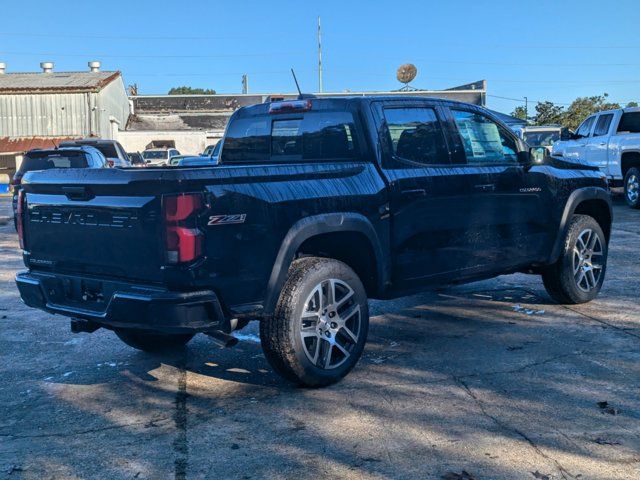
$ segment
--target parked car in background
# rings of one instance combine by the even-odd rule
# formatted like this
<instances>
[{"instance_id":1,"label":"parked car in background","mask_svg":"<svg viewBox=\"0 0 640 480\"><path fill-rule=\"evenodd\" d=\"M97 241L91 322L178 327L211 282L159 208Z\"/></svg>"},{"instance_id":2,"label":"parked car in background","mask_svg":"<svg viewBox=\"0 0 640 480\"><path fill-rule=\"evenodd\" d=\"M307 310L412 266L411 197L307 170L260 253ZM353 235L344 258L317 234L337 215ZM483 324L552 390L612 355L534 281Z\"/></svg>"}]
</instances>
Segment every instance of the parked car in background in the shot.
<instances>
[{"instance_id":1,"label":"parked car in background","mask_svg":"<svg viewBox=\"0 0 640 480\"><path fill-rule=\"evenodd\" d=\"M127 154L130 160L131 166L137 167L141 167L146 166L146 163L140 152L128 152Z\"/></svg>"},{"instance_id":2,"label":"parked car in background","mask_svg":"<svg viewBox=\"0 0 640 480\"><path fill-rule=\"evenodd\" d=\"M223 141L224 140L220 140L215 145L211 145L207 147L201 156L204 157L208 157L212 159L217 163L219 159L219 156Z\"/></svg>"},{"instance_id":3,"label":"parked car in background","mask_svg":"<svg viewBox=\"0 0 640 480\"><path fill-rule=\"evenodd\" d=\"M171 166L182 167L209 166L215 166L218 164L217 160L210 156L209 157L201 156L179 156L173 158L170 164Z\"/></svg>"},{"instance_id":4,"label":"parked car in background","mask_svg":"<svg viewBox=\"0 0 640 480\"><path fill-rule=\"evenodd\" d=\"M587 117L578 128L572 139L555 143L552 151L553 155L560 156L566 159L584 161L597 166L608 177L610 185L614 187L623 186L626 202L633 208L640 208L640 108L634 107L600 112Z\"/></svg>"},{"instance_id":5,"label":"parked car in background","mask_svg":"<svg viewBox=\"0 0 640 480\"><path fill-rule=\"evenodd\" d=\"M363 96L351 98L323 98L265 103L237 110L230 118L218 168L119 169L110 172L70 170L29 173L21 201L21 242L26 270L15 276L24 304L71 318L72 332L112 329L126 344L141 350L156 351L186 344L197 333L204 333L228 345L237 340L229 334L254 319L260 320L261 346L274 370L291 381L310 386L328 385L342 379L356 364L366 344L369 321L368 298L395 298L411 292L520 272L540 275L550 297L563 304L587 303L598 295L605 277L612 213L605 175L589 164L545 156L541 165L533 160L531 150L498 118L479 106L438 99ZM98 227L85 221L93 216L106 222ZM78 244L92 245L91 249L77 249Z\"/></svg>"},{"instance_id":6,"label":"parked car in background","mask_svg":"<svg viewBox=\"0 0 640 480\"><path fill-rule=\"evenodd\" d=\"M90 146L100 151L108 161L110 167L126 167L131 166L130 160L126 152L120 143L114 140L88 138L90 139L86 139L60 142L59 147Z\"/></svg>"},{"instance_id":7,"label":"parked car in background","mask_svg":"<svg viewBox=\"0 0 640 480\"><path fill-rule=\"evenodd\" d=\"M543 126L534 126L516 127L514 130L522 140L526 142L531 147L545 147L550 153L554 143L561 140L570 139L571 135L570 131L566 128L559 125L547 125Z\"/></svg>"},{"instance_id":8,"label":"parked car in background","mask_svg":"<svg viewBox=\"0 0 640 480\"><path fill-rule=\"evenodd\" d=\"M14 225L16 216L19 193L21 189L22 179L27 172L57 168L67 169L72 168L77 169L92 168L101 169L110 167L107 158L100 151L93 147L89 146L76 146L74 147L63 147L55 149L37 149L29 151L25 154L19 168L16 172L12 180L11 184L13 199Z\"/></svg>"},{"instance_id":9,"label":"parked car in background","mask_svg":"<svg viewBox=\"0 0 640 480\"><path fill-rule=\"evenodd\" d=\"M161 166L168 165L171 159L177 156L181 155L179 151L173 148L155 148L153 149L149 149L142 152L142 156L148 165L155 166Z\"/></svg>"}]
</instances>

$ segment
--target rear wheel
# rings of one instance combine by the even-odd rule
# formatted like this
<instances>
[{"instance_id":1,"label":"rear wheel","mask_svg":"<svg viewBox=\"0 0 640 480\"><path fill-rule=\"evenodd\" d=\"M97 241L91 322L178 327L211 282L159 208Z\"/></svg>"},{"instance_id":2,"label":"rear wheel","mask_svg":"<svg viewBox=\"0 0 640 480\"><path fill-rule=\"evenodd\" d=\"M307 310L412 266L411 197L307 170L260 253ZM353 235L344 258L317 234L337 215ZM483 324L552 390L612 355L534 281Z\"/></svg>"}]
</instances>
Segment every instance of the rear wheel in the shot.
<instances>
[{"instance_id":1,"label":"rear wheel","mask_svg":"<svg viewBox=\"0 0 640 480\"><path fill-rule=\"evenodd\" d=\"M131 347L142 351L149 352L158 353L166 351L175 350L185 346L193 337L193 334L163 334L147 332L138 330L120 329L113 330L119 338L126 344Z\"/></svg>"},{"instance_id":2,"label":"rear wheel","mask_svg":"<svg viewBox=\"0 0 640 480\"><path fill-rule=\"evenodd\" d=\"M636 209L640 208L640 169L633 167L626 172L624 180L624 188L625 200L630 207Z\"/></svg>"},{"instance_id":3,"label":"rear wheel","mask_svg":"<svg viewBox=\"0 0 640 480\"><path fill-rule=\"evenodd\" d=\"M586 215L574 215L569 225L562 253L556 263L545 270L542 275L545 288L551 297L558 302L564 304L575 304L589 302L597 296L602 286L605 276L608 250L605 236L601 228L594 218Z\"/></svg>"},{"instance_id":4,"label":"rear wheel","mask_svg":"<svg viewBox=\"0 0 640 480\"><path fill-rule=\"evenodd\" d=\"M313 387L325 386L339 381L355 366L363 351L368 331L369 319L367 297L361 281L352 269L345 264L336 260L321 258L303 258L292 263L289 277L281 293L274 316L261 321L261 340L265 356L276 372L292 382Z\"/></svg>"}]
</instances>

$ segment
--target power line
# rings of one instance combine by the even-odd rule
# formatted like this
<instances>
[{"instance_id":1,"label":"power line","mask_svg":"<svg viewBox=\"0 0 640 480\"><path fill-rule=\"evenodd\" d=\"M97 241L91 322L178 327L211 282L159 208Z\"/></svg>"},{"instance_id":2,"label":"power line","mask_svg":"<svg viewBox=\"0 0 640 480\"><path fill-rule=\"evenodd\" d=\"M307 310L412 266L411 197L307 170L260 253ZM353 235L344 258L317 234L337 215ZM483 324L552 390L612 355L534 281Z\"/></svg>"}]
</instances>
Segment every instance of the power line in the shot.
<instances>
[{"instance_id":1,"label":"power line","mask_svg":"<svg viewBox=\"0 0 640 480\"><path fill-rule=\"evenodd\" d=\"M232 39L255 38L249 35L217 36L177 36L155 35L150 36L142 35L117 35L95 34L79 34L59 33L21 32L0 32L0 36L9 37L59 38L84 39L129 40L150 40L157 41L168 40L172 41L177 40L221 40ZM509 42L498 44L473 44L477 48L509 48L544 49L577 49L581 50L602 49L619 49L623 50L640 49L640 45L578 45L556 44L517 44ZM469 44L442 44L431 45L430 49L443 47L459 49L469 49ZM332 36L353 36L353 32L332 32ZM394 34L392 38L415 38L415 36L400 36ZM375 39L386 38L376 33ZM369 38L365 35L359 38ZM281 31L279 35L287 32ZM261 32L267 34L273 32Z\"/></svg>"},{"instance_id":2,"label":"power line","mask_svg":"<svg viewBox=\"0 0 640 480\"><path fill-rule=\"evenodd\" d=\"M196 59L219 58L253 57L276 56L283 56L306 55L306 52L269 52L245 54L240 54L236 53L232 54L196 55L174 54L176 55L141 55L119 54L91 53L76 54L48 52L22 52L0 51L0 54L5 55L42 56L59 57L69 57L94 58L98 57L105 58L130 58L134 59L149 58L168 58L178 59L183 58Z\"/></svg>"}]
</instances>

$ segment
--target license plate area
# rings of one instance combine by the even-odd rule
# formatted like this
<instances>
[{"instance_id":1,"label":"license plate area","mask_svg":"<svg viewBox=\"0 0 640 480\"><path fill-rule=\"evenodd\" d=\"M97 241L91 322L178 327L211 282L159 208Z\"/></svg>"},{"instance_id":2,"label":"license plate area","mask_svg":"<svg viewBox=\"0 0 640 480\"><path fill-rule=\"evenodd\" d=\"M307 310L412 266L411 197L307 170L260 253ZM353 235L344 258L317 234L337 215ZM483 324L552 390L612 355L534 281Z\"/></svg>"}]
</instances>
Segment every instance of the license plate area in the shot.
<instances>
[{"instance_id":1,"label":"license plate area","mask_svg":"<svg viewBox=\"0 0 640 480\"><path fill-rule=\"evenodd\" d=\"M106 295L103 282L89 279L68 278L49 279L46 283L47 294L49 302L54 304L72 306L78 308L100 312L105 311L110 296Z\"/></svg>"}]
</instances>

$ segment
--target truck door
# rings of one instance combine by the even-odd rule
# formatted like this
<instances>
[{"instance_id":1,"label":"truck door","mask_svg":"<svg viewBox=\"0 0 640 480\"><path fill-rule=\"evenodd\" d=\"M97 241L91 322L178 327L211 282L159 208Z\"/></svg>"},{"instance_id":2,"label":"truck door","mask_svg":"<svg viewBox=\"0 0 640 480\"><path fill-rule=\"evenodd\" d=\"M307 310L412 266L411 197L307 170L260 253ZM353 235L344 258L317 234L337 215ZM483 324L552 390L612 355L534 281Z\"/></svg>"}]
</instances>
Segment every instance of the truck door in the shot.
<instances>
[{"instance_id":1,"label":"truck door","mask_svg":"<svg viewBox=\"0 0 640 480\"><path fill-rule=\"evenodd\" d=\"M602 172L609 175L608 162L608 149L609 131L612 125L614 117L614 113L608 113L604 114L600 114L595 122L595 127L592 135L587 141L585 159L590 163L599 167Z\"/></svg>"},{"instance_id":2,"label":"truck door","mask_svg":"<svg viewBox=\"0 0 640 480\"><path fill-rule=\"evenodd\" d=\"M506 127L480 109L470 106L453 104L444 109L451 126L452 159L463 164L458 168L469 184L465 201L464 213L466 222L459 242L464 260L461 265L465 271L472 275L514 268L542 259L551 242L551 210L548 203L551 199L550 181L544 166L526 167L519 162L518 155L521 145L513 133Z\"/></svg>"},{"instance_id":3,"label":"truck door","mask_svg":"<svg viewBox=\"0 0 640 480\"><path fill-rule=\"evenodd\" d=\"M463 234L466 224L469 185L459 166L451 163L441 109L439 102L428 100L389 100L372 103L373 112L377 122L382 153L382 172L386 179L390 193L392 276L395 285L409 287L421 284L448 276L463 266Z\"/></svg>"},{"instance_id":4,"label":"truck door","mask_svg":"<svg viewBox=\"0 0 640 480\"><path fill-rule=\"evenodd\" d=\"M575 139L567 141L565 146L563 156L569 159L582 160L582 161L586 160L586 148L595 123L596 115L592 115L585 120L578 128Z\"/></svg>"}]
</instances>

